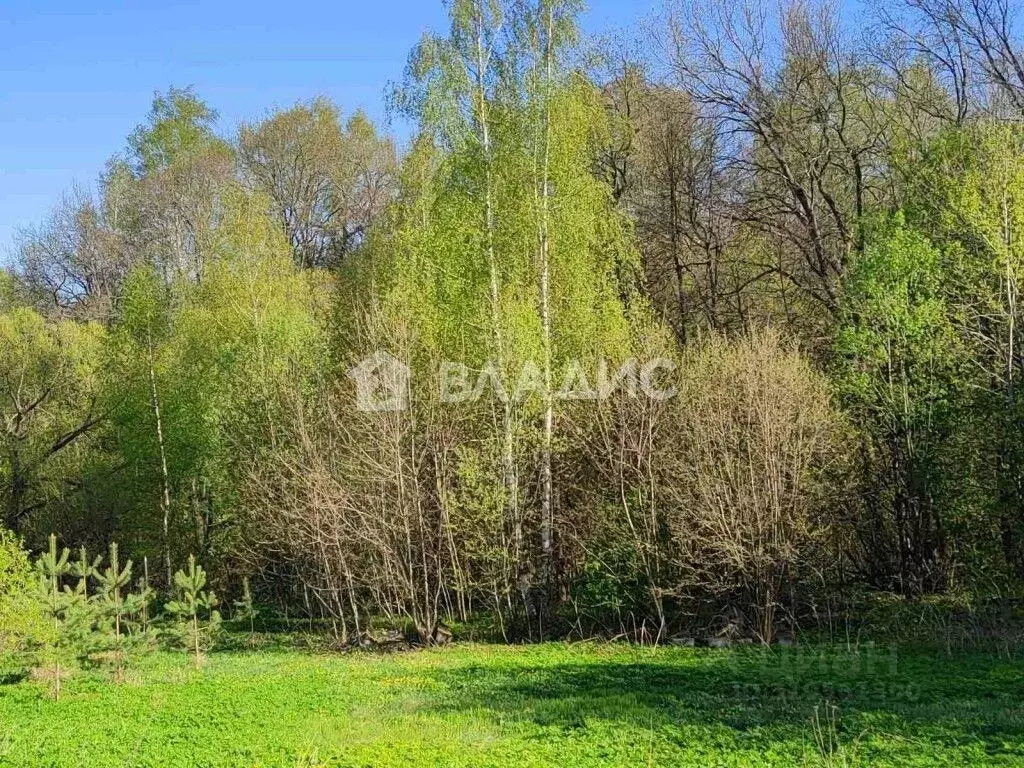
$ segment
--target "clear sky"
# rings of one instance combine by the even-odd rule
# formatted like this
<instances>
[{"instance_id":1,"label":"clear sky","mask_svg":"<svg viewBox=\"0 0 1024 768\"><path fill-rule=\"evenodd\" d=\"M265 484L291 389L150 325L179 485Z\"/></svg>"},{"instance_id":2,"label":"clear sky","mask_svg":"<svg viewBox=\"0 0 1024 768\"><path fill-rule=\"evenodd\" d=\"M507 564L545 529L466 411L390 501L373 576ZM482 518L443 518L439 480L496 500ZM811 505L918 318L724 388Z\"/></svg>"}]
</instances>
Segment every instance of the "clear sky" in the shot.
<instances>
[{"instance_id":1,"label":"clear sky","mask_svg":"<svg viewBox=\"0 0 1024 768\"><path fill-rule=\"evenodd\" d=\"M241 120L257 118L273 107L285 107L323 93L349 111L360 106L378 121L384 118L383 91L388 82L400 79L409 51L426 29L443 30L447 26L442 0L122 0L0 0L0 262L7 252L16 228L40 221L72 183L92 185L108 157L121 150L130 131L146 117L154 91L190 85L220 113L220 131L230 134ZM591 0L583 24L589 32L621 27L648 14L658 3L654 0Z\"/></svg>"}]
</instances>

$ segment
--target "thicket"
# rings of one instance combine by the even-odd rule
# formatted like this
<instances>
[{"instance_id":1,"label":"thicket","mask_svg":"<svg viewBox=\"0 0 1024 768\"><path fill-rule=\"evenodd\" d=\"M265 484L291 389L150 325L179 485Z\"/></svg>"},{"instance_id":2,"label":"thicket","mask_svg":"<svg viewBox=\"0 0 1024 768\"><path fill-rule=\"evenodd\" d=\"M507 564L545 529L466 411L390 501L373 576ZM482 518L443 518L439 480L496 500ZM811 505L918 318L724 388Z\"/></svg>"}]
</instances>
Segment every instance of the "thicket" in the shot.
<instances>
[{"instance_id":1,"label":"thicket","mask_svg":"<svg viewBox=\"0 0 1024 768\"><path fill-rule=\"evenodd\" d=\"M484 625L507 639L602 633L658 642L677 634L772 639L804 629L848 634L902 624L905 610L947 626L991 625L987 615L1011 616L1024 574L1024 463L1020 281L1024 267L1024 67L1008 4L926 0L884 8L874 22L878 38L863 43L823 6L798 2L770 12L723 2L681 3L642 29L636 57L625 40L606 47L579 35L574 1L452 2L449 33L422 39L390 101L417 130L405 152L358 112L346 118L325 99L282 110L227 137L216 132L216 113L187 88L157 95L151 112L91 192L71 194L44 224L21 233L15 264L0 273L0 490L5 525L42 556L43 596L24 602L24 556L6 533L0 543L2 642L45 647L55 682L84 635L102 643L117 673L150 633L154 600L176 618L178 637L199 660L218 624L214 591L239 607L253 631L256 612L321 619L345 642L361 642L381 620L409 625L421 642L446 642L452 624ZM383 364L394 408L368 409L353 374ZM105 569L85 552L108 551Z\"/></svg>"}]
</instances>

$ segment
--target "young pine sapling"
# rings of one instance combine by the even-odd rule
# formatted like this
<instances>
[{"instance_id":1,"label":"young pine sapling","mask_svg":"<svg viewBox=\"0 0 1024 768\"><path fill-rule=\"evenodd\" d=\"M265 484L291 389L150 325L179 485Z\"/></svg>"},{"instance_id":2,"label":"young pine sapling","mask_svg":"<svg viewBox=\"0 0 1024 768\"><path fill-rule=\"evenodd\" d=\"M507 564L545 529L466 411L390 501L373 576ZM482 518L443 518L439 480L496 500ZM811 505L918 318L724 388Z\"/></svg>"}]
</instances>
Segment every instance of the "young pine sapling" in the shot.
<instances>
[{"instance_id":1,"label":"young pine sapling","mask_svg":"<svg viewBox=\"0 0 1024 768\"><path fill-rule=\"evenodd\" d=\"M242 583L242 594L240 598L233 603L234 611L233 619L236 621L247 621L250 625L250 635L255 635L254 623L259 611L255 606L252 595L250 582L248 577L244 577Z\"/></svg>"},{"instance_id":2,"label":"young pine sapling","mask_svg":"<svg viewBox=\"0 0 1024 768\"><path fill-rule=\"evenodd\" d=\"M59 699L61 691L62 661L63 644L67 641L64 626L72 597L62 587L62 580L70 572L68 548L58 551L56 534L50 534L48 550L39 557L35 564L38 577L39 593L46 617L52 630L43 645L42 658L51 667L52 677L52 692L55 699Z\"/></svg>"},{"instance_id":3,"label":"young pine sapling","mask_svg":"<svg viewBox=\"0 0 1024 768\"><path fill-rule=\"evenodd\" d=\"M69 561L67 574L77 579L74 589L64 586L66 605L65 604L63 631L65 645L77 649L79 656L86 657L95 649L97 638L95 630L98 617L95 605L91 599L89 585L90 579L95 579L103 556L97 556L91 561L84 546L79 549L79 558L74 561Z\"/></svg>"},{"instance_id":4,"label":"young pine sapling","mask_svg":"<svg viewBox=\"0 0 1024 768\"><path fill-rule=\"evenodd\" d=\"M130 588L133 565L131 559L121 566L117 543L110 543L108 566L96 573L99 590L95 599L102 612L115 667L115 679L123 680L125 656L143 636L139 633L132 633L131 624L135 617L144 611L152 595L146 588L138 592L132 592Z\"/></svg>"},{"instance_id":5,"label":"young pine sapling","mask_svg":"<svg viewBox=\"0 0 1024 768\"><path fill-rule=\"evenodd\" d=\"M187 571L179 570L174 577L174 584L178 594L177 598L166 605L167 612L177 620L178 635L185 645L194 655L197 668L201 666L203 651L211 647L214 643L221 621L220 613L216 610L219 600L213 592L204 589L207 582L206 574L202 567L196 564L194 556L190 554Z\"/></svg>"},{"instance_id":6,"label":"young pine sapling","mask_svg":"<svg viewBox=\"0 0 1024 768\"><path fill-rule=\"evenodd\" d=\"M87 600L89 596L88 589L89 580L95 578L99 572L99 568L102 563L102 556L98 555L92 560L89 559L86 548L82 546L79 551L79 556L77 560L69 564L69 574L73 577L78 579L75 591L80 594Z\"/></svg>"}]
</instances>

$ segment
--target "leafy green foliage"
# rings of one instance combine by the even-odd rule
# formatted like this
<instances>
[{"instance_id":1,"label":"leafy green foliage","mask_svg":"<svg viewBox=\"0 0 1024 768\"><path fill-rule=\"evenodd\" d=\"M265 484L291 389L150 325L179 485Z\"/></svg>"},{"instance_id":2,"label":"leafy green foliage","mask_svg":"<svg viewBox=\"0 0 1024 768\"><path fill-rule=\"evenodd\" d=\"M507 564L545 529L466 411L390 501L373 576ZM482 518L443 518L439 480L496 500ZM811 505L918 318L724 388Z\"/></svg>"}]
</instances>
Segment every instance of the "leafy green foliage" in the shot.
<instances>
[{"instance_id":1,"label":"leafy green foliage","mask_svg":"<svg viewBox=\"0 0 1024 768\"><path fill-rule=\"evenodd\" d=\"M981 125L940 134L905 171L913 183L898 216L867 228L867 247L852 263L844 284L844 319L837 330L834 351L841 361L836 373L836 386L855 419L862 442L862 482L857 493L864 506L857 523L868 571L875 585L910 593L1015 579L1021 572L1024 530L1018 524L1022 484L1019 431L1024 414L1017 394L1021 373L1019 361L1021 307L1018 299L1024 253L1018 233L1024 219L1020 193L1024 188L1021 132L1013 126Z\"/></svg>"},{"instance_id":2,"label":"leafy green foliage","mask_svg":"<svg viewBox=\"0 0 1024 768\"><path fill-rule=\"evenodd\" d=\"M20 540L10 531L0 529L0 662L4 662L26 650L33 644L45 638L49 630L41 607L36 598L36 587L31 564L27 552L22 548Z\"/></svg>"},{"instance_id":3,"label":"leafy green foliage","mask_svg":"<svg viewBox=\"0 0 1024 768\"><path fill-rule=\"evenodd\" d=\"M944 482L958 472L952 439L964 413L969 360L956 326L956 312L947 299L948 262L923 234L907 227L900 216L878 231L851 270L846 287L847 321L838 331L835 348L842 361L836 382L865 440L870 441L870 454L881 457L864 467L866 488L861 492L896 510L896 517L915 521L912 535L901 534L887 540L898 543L895 551L887 550L886 540L867 541L878 570L896 574L896 589L914 591L941 588L946 578L944 531L961 486Z\"/></svg>"},{"instance_id":4,"label":"leafy green foliage","mask_svg":"<svg viewBox=\"0 0 1024 768\"><path fill-rule=\"evenodd\" d=\"M405 617L426 644L448 642L446 623L495 626L506 638L564 632L647 635L653 617L659 638L712 622L770 641L776 615L796 626L863 589L957 609L931 611L927 627L998 609L972 603L1024 589L1024 301L1024 130L991 104L971 104L985 80L948 78L924 55L878 68L844 45L825 10L797 3L778 14L716 12L665 34L680 85L651 83L631 60L609 82L579 34L579 0L451 0L446 34L423 37L393 101L419 128L404 159L365 116L317 98L218 137L215 111L189 88L164 92L91 193L69 202L19 249L17 266L0 272L0 515L40 556L35 600L25 602L20 542L0 540L0 644L35 647L58 693L65 671L112 660L119 679L132 652L149 642L152 557L176 638L200 661L219 631L218 592L228 595L255 642L252 572L269 579L257 591L331 621L339 642L362 642L380 615ZM630 358L682 361L679 406L623 399L596 405L555 396ZM360 411L343 374L366 356L386 350L411 368L406 411ZM448 403L438 386L448 361L487 384L470 403ZM823 703L814 726L825 762L845 759L834 708ZM979 61L978 40L936 12L928 20ZM587 701L569 691L565 731L586 727ZM108 562L59 549L54 531L70 546L110 547ZM537 694L517 699L559 721ZM707 701L681 704L682 721ZM544 693L562 684L542 671ZM540 387L515 399L520 382Z\"/></svg>"},{"instance_id":5,"label":"leafy green foliage","mask_svg":"<svg viewBox=\"0 0 1024 768\"><path fill-rule=\"evenodd\" d=\"M190 88L172 88L165 94L156 94L147 124L139 126L129 139L129 145L137 160L137 169L140 174L163 171L217 143L213 128L217 115L212 109L196 96Z\"/></svg>"},{"instance_id":6,"label":"leafy green foliage","mask_svg":"<svg viewBox=\"0 0 1024 768\"><path fill-rule=\"evenodd\" d=\"M106 332L98 323L50 322L30 308L15 308L0 315L0 501L6 527L26 529L33 511L64 495L66 478L81 474L87 465L87 454L80 448L99 418L96 403L100 388L100 351Z\"/></svg>"},{"instance_id":7,"label":"leafy green foliage","mask_svg":"<svg viewBox=\"0 0 1024 768\"><path fill-rule=\"evenodd\" d=\"M326 335L315 294L315 279L298 271L284 235L266 215L266 199L234 189L223 196L220 226L210 245L214 256L200 285L183 280L166 285L153 269L139 268L128 277L121 319L106 347L111 378L107 385L112 425L122 461L132 470L116 491L128 508L119 535L140 538L149 546L133 550L137 560L142 556L161 561L162 521L158 513L163 493L162 443L170 502L169 524L173 563L181 563L189 550L211 554L230 549L242 511L237 496L252 462L267 449L284 416L280 413L280 393L302 389L326 357ZM161 427L158 433L154 402L159 406Z\"/></svg>"}]
</instances>

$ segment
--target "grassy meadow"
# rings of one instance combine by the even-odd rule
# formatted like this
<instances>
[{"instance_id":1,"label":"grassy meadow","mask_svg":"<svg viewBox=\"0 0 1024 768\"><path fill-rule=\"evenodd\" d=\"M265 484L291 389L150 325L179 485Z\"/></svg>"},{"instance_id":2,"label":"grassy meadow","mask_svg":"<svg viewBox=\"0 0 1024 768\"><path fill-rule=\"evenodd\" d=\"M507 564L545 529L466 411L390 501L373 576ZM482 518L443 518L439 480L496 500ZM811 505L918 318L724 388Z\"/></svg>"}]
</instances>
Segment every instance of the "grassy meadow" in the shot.
<instances>
[{"instance_id":1,"label":"grassy meadow","mask_svg":"<svg viewBox=\"0 0 1024 768\"><path fill-rule=\"evenodd\" d=\"M286 649L242 650L212 653L199 671L181 654L162 652L146 658L119 684L100 672L81 672L66 681L60 701L47 697L45 682L9 679L0 687L0 767L105 768L192 766L198 768L324 766L478 766L526 768L546 766L1024 766L1024 662L994 655L945 656L922 651L864 648L857 652L828 646L776 649L642 648L618 645L555 643L531 646L457 645L451 648L389 654L325 654Z\"/></svg>"}]
</instances>

